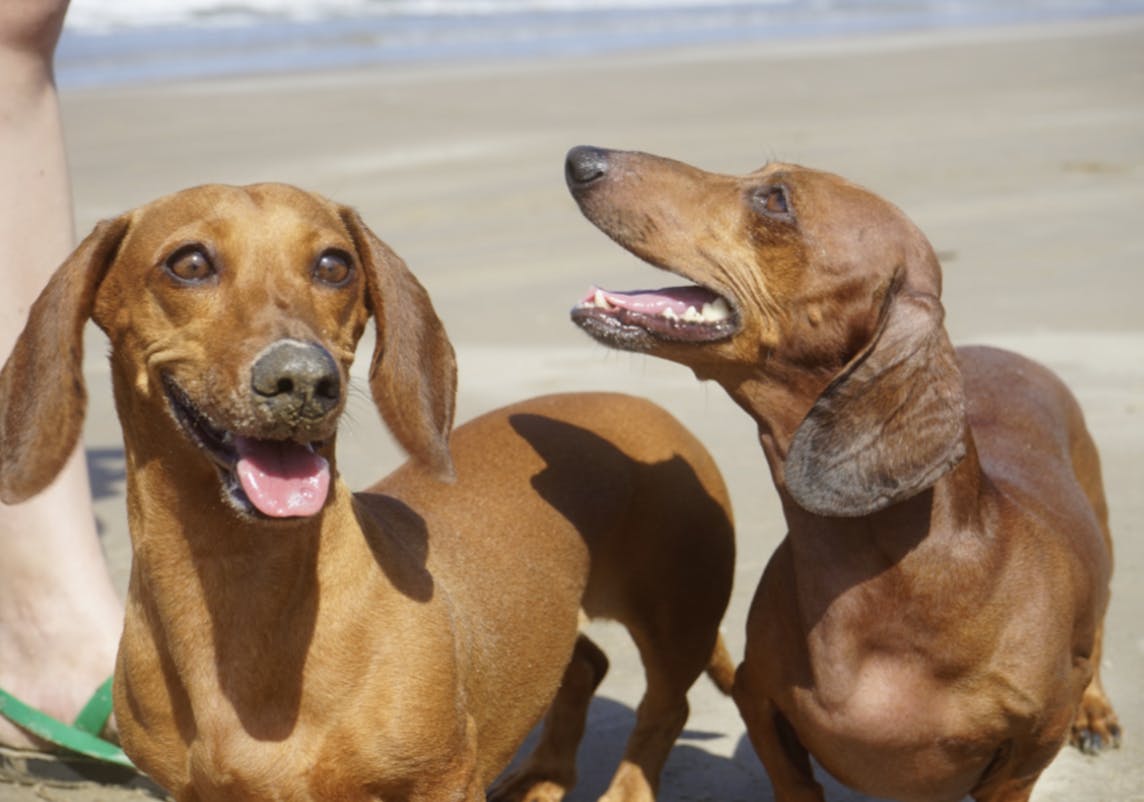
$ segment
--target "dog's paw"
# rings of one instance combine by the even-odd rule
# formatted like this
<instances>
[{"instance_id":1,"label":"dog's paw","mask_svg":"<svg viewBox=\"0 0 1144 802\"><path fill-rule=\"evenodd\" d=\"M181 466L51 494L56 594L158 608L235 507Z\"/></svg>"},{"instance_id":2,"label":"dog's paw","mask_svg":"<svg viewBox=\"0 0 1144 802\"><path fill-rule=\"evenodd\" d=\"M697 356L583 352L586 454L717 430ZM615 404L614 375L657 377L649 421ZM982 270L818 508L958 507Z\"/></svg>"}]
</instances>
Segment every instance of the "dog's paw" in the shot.
<instances>
[{"instance_id":1,"label":"dog's paw","mask_svg":"<svg viewBox=\"0 0 1144 802\"><path fill-rule=\"evenodd\" d=\"M529 774L507 776L502 782L497 783L490 791L487 798L489 802L561 802L568 789L562 784L544 779L540 779Z\"/></svg>"},{"instance_id":2,"label":"dog's paw","mask_svg":"<svg viewBox=\"0 0 1144 802\"><path fill-rule=\"evenodd\" d=\"M1100 689L1089 686L1083 695L1070 736L1070 743L1086 754L1095 755L1108 748L1119 748L1122 732L1116 715L1108 698Z\"/></svg>"}]
</instances>

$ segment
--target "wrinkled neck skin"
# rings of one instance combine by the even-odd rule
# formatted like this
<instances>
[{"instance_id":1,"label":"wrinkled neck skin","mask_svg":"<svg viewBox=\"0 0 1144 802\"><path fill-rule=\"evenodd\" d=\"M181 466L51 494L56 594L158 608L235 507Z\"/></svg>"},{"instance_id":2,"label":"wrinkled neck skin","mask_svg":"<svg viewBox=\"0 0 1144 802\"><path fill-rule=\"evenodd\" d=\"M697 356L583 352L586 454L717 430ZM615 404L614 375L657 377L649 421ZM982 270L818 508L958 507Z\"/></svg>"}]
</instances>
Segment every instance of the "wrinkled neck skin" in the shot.
<instances>
[{"instance_id":1,"label":"wrinkled neck skin","mask_svg":"<svg viewBox=\"0 0 1144 802\"><path fill-rule=\"evenodd\" d=\"M813 401L827 385L827 379L817 380L795 375L778 379L767 376L748 375L737 377L734 382L720 381L734 402L751 416L758 428L759 439L776 485L783 497L787 499L783 477L783 466L797 428L811 408Z\"/></svg>"},{"instance_id":2,"label":"wrinkled neck skin","mask_svg":"<svg viewBox=\"0 0 1144 802\"><path fill-rule=\"evenodd\" d=\"M819 516L796 505L785 486L784 464L796 430L828 382L803 379L802 385L754 375L726 388L735 401L757 422L759 438L784 510L803 631L827 635L826 627L834 623L848 631L859 618L870 633L878 631L878 621L893 629L898 615L916 620L918 614L928 620L930 633L958 626L964 619L964 608L953 609L944 600L954 597L969 602L974 593L986 596L994 591L988 579L1000 557L1000 545L987 540L982 518L989 506L983 492L980 467L971 434L966 430L966 457L928 490L871 515L852 518ZM902 631L913 637L926 631L904 625Z\"/></svg>"}]
</instances>

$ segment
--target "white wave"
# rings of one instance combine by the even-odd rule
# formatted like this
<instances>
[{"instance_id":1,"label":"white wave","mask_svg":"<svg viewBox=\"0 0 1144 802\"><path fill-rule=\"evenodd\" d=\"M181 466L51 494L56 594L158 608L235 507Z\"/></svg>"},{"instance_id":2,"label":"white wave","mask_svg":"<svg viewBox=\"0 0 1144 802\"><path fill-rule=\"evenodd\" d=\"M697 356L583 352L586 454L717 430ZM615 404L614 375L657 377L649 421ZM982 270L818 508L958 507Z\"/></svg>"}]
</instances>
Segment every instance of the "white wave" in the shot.
<instances>
[{"instance_id":1,"label":"white wave","mask_svg":"<svg viewBox=\"0 0 1144 802\"><path fill-rule=\"evenodd\" d=\"M640 10L797 4L797 0L682 0L71 0L66 22L68 28L78 31L101 32L130 28L191 25L198 26L245 24L253 21L271 19L300 22L362 16L443 16L602 10Z\"/></svg>"}]
</instances>

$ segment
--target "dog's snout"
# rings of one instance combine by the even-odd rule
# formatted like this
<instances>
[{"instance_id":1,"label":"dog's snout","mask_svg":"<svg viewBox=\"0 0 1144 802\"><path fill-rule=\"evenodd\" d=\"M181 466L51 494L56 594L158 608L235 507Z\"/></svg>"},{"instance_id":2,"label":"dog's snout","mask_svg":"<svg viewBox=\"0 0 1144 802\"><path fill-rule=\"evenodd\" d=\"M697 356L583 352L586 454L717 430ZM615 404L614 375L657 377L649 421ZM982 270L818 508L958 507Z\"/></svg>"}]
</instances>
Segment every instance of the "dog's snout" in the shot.
<instances>
[{"instance_id":1,"label":"dog's snout","mask_svg":"<svg viewBox=\"0 0 1144 802\"><path fill-rule=\"evenodd\" d=\"M571 149L567 154L565 166L565 175L568 186L573 189L585 186L603 177L607 172L609 166L608 151L593 146L578 146Z\"/></svg>"},{"instance_id":2,"label":"dog's snout","mask_svg":"<svg viewBox=\"0 0 1144 802\"><path fill-rule=\"evenodd\" d=\"M251 384L256 395L276 410L288 411L309 419L321 418L338 405L341 393L341 379L337 364L327 350L315 344L284 339L270 346L259 355L252 366Z\"/></svg>"}]
</instances>

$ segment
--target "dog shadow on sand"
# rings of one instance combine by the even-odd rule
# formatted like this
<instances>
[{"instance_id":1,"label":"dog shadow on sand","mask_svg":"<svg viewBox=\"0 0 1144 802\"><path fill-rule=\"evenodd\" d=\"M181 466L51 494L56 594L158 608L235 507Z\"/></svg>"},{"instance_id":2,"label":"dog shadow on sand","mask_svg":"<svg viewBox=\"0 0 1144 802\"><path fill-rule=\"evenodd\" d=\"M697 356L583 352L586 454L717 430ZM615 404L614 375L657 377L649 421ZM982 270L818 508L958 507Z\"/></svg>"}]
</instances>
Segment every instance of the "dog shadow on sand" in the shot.
<instances>
[{"instance_id":1,"label":"dog shadow on sand","mask_svg":"<svg viewBox=\"0 0 1144 802\"><path fill-rule=\"evenodd\" d=\"M687 727L677 740L663 771L657 802L773 802L774 796L770 783L746 735L740 733L731 757L715 753L707 747L725 734ZM567 802L590 802L599 798L606 790L622 756L627 739L635 723L635 713L631 706L598 694L591 702L586 731L578 752L578 782L566 798ZM97 500L123 494L125 456L122 447L87 448L87 462L93 497ZM870 799L847 789L819 770L816 774L831 802L865 802ZM511 770L534 749L539 733L539 727L531 733L506 771Z\"/></svg>"},{"instance_id":2,"label":"dog shadow on sand","mask_svg":"<svg viewBox=\"0 0 1144 802\"><path fill-rule=\"evenodd\" d=\"M771 785L746 735L740 735L730 758L710 751L704 745L722 738L722 733L687 728L679 737L663 771L657 802L773 802L774 797ZM596 695L591 703L585 735L578 752L578 782L566 798L566 802L592 802L604 793L621 758L627 738L635 722L635 712L630 706L610 698ZM830 802L864 802L869 799L845 788L819 771L818 777ZM534 748L538 734L537 729L529 736L511 765L509 771Z\"/></svg>"}]
</instances>

